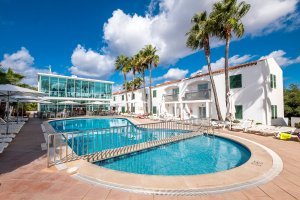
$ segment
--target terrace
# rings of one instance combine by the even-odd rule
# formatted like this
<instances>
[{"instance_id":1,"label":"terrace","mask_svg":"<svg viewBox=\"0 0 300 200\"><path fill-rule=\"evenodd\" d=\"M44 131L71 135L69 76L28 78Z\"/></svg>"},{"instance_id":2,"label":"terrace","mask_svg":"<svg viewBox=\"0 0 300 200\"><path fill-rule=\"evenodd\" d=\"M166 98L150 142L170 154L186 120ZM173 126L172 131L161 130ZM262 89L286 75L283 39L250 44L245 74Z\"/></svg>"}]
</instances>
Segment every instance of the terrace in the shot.
<instances>
[{"instance_id":1,"label":"terrace","mask_svg":"<svg viewBox=\"0 0 300 200\"><path fill-rule=\"evenodd\" d=\"M300 163L299 159L296 159L300 150L299 142L275 140L271 137L266 137L239 132L221 131L231 136L237 136L257 142L270 148L278 153L284 163L283 170L276 178L265 184L255 186L245 189L213 195L195 196L164 196L148 195L126 192L114 189L110 189L97 185L85 182L74 178L74 175L69 174L67 169L56 167L47 168L46 151L41 150L41 143L45 143L40 124L43 122L35 118L31 118L22 128L20 132L11 144L0 157L0 198L3 199L180 199L240 199L297 199L300 195L300 171L298 167ZM132 121L136 123L142 123L151 122L151 120L145 119L133 119Z\"/></svg>"}]
</instances>

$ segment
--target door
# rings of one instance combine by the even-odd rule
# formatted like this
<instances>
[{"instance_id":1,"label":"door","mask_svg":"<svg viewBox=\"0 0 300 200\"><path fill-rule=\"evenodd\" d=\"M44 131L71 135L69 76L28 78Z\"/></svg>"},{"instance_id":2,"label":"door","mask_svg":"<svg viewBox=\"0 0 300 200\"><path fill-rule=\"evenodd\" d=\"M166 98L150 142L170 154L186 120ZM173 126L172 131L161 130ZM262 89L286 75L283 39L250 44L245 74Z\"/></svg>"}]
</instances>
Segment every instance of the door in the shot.
<instances>
[{"instance_id":1,"label":"door","mask_svg":"<svg viewBox=\"0 0 300 200\"><path fill-rule=\"evenodd\" d=\"M199 118L206 118L206 107L199 107Z\"/></svg>"}]
</instances>

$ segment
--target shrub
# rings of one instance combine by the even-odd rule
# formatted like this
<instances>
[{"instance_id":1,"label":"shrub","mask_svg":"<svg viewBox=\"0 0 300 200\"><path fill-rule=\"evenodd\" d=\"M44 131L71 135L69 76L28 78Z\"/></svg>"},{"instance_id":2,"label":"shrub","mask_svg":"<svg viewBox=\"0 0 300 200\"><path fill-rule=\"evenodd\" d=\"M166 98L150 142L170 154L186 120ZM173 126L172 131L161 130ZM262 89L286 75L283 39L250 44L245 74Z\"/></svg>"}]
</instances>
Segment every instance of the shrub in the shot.
<instances>
[{"instance_id":1,"label":"shrub","mask_svg":"<svg viewBox=\"0 0 300 200\"><path fill-rule=\"evenodd\" d=\"M262 123L258 122L257 121L256 125L262 125Z\"/></svg>"},{"instance_id":2,"label":"shrub","mask_svg":"<svg viewBox=\"0 0 300 200\"><path fill-rule=\"evenodd\" d=\"M234 120L233 123L240 123L240 121L238 120Z\"/></svg>"},{"instance_id":3,"label":"shrub","mask_svg":"<svg viewBox=\"0 0 300 200\"><path fill-rule=\"evenodd\" d=\"M296 128L300 128L300 122L296 123L295 122L295 126Z\"/></svg>"}]
</instances>

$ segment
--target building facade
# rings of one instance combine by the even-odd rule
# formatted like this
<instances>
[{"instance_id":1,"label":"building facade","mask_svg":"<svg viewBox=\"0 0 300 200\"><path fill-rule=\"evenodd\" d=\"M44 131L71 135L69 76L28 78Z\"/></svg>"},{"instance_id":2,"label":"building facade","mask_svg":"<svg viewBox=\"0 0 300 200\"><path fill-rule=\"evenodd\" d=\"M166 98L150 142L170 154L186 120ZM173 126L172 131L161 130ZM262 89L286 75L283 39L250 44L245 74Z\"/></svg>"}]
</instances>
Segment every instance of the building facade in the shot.
<instances>
[{"instance_id":1,"label":"building facade","mask_svg":"<svg viewBox=\"0 0 300 200\"><path fill-rule=\"evenodd\" d=\"M231 67L229 70L230 92L230 113L232 113L235 119L240 120L249 119L259 123L268 125L285 124L284 115L283 88L283 77L282 70L273 58L269 58ZM195 118L210 118L217 119L217 116L213 92L212 94L210 79L208 73L203 73L196 76L174 81L168 82L154 86L152 90L153 107L151 108L153 114L171 116L182 119ZM225 86L224 69L213 71L213 76L216 86L221 112L224 120L227 110L225 100ZM134 102L129 102L130 112L132 106L135 106L134 113L139 114L144 114L143 105L148 105L143 98L143 89L127 93L130 100L130 95L135 94ZM125 112L126 106L125 101L124 92L119 92L113 94L113 99L119 106L118 111Z\"/></svg>"},{"instance_id":2,"label":"building facade","mask_svg":"<svg viewBox=\"0 0 300 200\"><path fill-rule=\"evenodd\" d=\"M42 103L38 106L39 111L50 111L61 112L64 108L71 109L78 109L86 111L103 110L108 110L110 107L109 103L112 99L112 88L113 82L107 81L97 80L93 79L79 78L75 76L65 76L53 74L38 73L38 90L47 94L47 96L42 98L53 103L43 104ZM65 101L72 101L78 103L75 105L69 105L59 104ZM97 101L104 103L100 105L89 105L88 103Z\"/></svg>"}]
</instances>

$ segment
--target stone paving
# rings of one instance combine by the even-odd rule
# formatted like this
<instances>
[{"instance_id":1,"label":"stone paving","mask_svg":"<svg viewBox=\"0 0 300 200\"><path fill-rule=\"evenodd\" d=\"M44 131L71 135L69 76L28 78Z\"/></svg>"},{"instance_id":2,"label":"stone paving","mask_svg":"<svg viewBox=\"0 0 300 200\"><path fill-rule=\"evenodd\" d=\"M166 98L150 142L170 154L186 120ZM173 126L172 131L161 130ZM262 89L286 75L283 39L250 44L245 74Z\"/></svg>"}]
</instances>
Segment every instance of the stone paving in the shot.
<instances>
[{"instance_id":1,"label":"stone paving","mask_svg":"<svg viewBox=\"0 0 300 200\"><path fill-rule=\"evenodd\" d=\"M118 199L124 200L145 199L153 200L160 199L174 199L183 200L206 199L253 199L257 200L262 199L278 199L282 200L295 199L300 199L300 160L299 156L300 148L300 143L291 141L282 141L267 137L237 132L226 132L229 134L237 135L254 141L262 144L274 150L282 159L284 163L284 169L281 174L272 181L263 185L243 190L211 196L165 196L143 195L119 191L89 184L75 180L63 171L58 171L54 168L47 168L46 163L46 151L42 151L40 146L44 141L40 125L41 121L38 119L30 119L28 123L24 125L21 131L5 151L0 156L0 199L36 199L40 200L55 199L82 199L86 200L95 199L111 200Z\"/></svg>"}]
</instances>

